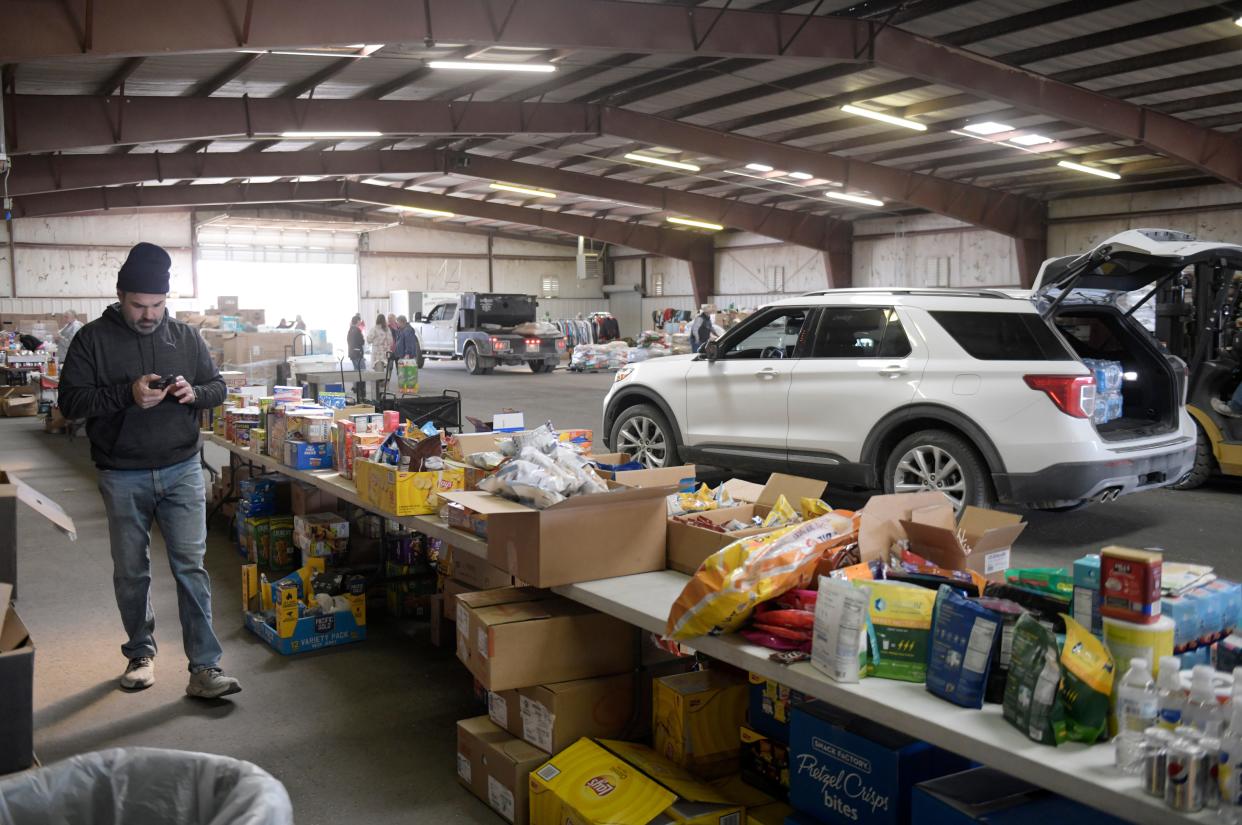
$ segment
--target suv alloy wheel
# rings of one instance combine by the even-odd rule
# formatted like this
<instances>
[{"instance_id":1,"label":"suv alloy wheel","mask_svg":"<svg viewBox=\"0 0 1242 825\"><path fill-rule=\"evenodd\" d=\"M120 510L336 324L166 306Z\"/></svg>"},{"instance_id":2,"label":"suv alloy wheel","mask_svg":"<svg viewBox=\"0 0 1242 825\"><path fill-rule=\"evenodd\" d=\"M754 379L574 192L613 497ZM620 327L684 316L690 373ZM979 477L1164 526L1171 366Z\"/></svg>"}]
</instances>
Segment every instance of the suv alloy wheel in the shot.
<instances>
[{"instance_id":1,"label":"suv alloy wheel","mask_svg":"<svg viewBox=\"0 0 1242 825\"><path fill-rule=\"evenodd\" d=\"M994 503L995 497L991 488L989 470L975 449L960 437L952 433L939 430L925 430L910 435L897 444L890 454L885 466L884 477L885 491L891 493L917 492L927 490L940 491L950 498L959 512L967 505L987 507Z\"/></svg>"},{"instance_id":2,"label":"suv alloy wheel","mask_svg":"<svg viewBox=\"0 0 1242 825\"><path fill-rule=\"evenodd\" d=\"M643 404L628 408L619 416L612 429L611 442L615 451L629 454L635 460L650 468L673 466L678 463L677 448L670 427L662 413L653 406Z\"/></svg>"}]
</instances>

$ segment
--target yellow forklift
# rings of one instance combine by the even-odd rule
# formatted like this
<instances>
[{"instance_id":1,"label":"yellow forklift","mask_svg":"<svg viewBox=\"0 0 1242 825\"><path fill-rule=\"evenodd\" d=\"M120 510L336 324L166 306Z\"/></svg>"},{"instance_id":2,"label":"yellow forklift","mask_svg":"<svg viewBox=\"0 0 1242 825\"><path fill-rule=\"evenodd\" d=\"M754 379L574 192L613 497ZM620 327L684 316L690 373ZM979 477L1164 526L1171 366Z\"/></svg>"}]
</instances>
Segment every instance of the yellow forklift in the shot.
<instances>
[{"instance_id":1,"label":"yellow forklift","mask_svg":"<svg viewBox=\"0 0 1242 825\"><path fill-rule=\"evenodd\" d=\"M1187 409L1198 425L1198 442L1195 465L1191 472L1175 485L1175 489L1193 489L1202 485L1216 472L1232 476L1242 476L1242 418L1227 417L1218 408L1231 397L1242 378L1242 331L1239 312L1242 291L1242 248L1222 244L1219 253L1197 261L1166 280L1158 289L1156 309L1156 337L1187 364Z\"/></svg>"}]
</instances>

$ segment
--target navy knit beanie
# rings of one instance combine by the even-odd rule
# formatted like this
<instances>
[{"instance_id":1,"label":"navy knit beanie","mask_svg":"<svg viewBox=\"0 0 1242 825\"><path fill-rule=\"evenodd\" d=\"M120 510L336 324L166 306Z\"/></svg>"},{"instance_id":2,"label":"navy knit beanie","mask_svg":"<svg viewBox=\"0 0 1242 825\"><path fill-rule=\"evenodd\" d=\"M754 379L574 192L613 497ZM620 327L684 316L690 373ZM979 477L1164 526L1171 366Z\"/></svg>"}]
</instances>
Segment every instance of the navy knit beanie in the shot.
<instances>
[{"instance_id":1,"label":"navy knit beanie","mask_svg":"<svg viewBox=\"0 0 1242 825\"><path fill-rule=\"evenodd\" d=\"M162 247L146 242L140 242L131 248L125 261L118 273L117 291L149 294L165 294L169 293L171 259L169 255Z\"/></svg>"}]
</instances>

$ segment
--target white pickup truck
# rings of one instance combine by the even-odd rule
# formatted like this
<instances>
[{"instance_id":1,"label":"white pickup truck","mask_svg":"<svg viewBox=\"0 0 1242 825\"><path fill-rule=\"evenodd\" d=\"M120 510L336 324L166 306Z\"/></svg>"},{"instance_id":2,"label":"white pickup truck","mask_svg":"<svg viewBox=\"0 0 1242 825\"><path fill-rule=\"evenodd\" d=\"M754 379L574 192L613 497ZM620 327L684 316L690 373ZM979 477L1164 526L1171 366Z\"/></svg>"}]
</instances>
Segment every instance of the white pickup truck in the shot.
<instances>
[{"instance_id":1,"label":"white pickup truck","mask_svg":"<svg viewBox=\"0 0 1242 825\"><path fill-rule=\"evenodd\" d=\"M425 358L462 359L471 375L490 373L495 366L527 364L534 373L550 372L555 369L566 350L566 340L559 332L531 331L525 325L535 325L537 301L534 296L517 294L461 293L455 301L438 304L425 316L416 316L413 326L422 354Z\"/></svg>"}]
</instances>

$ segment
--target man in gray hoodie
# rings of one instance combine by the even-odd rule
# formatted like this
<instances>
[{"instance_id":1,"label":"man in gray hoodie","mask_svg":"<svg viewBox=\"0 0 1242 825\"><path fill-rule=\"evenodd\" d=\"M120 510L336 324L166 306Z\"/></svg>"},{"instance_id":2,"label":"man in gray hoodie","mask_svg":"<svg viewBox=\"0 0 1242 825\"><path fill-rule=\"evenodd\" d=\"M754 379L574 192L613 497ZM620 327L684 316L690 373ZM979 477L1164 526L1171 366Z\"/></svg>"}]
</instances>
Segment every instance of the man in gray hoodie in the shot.
<instances>
[{"instance_id":1,"label":"man in gray hoodie","mask_svg":"<svg viewBox=\"0 0 1242 825\"><path fill-rule=\"evenodd\" d=\"M141 242L132 248L117 277L118 301L74 335L60 382L58 405L67 418L84 418L108 519L115 594L128 641L121 647L128 663L120 685L128 690L143 690L154 682L154 615L150 599L150 531L153 520L159 524L176 584L184 650L189 662L188 695L212 699L238 692L241 684L220 670L221 647L212 627L210 580L203 563L206 540L205 490L198 454L199 440L198 411L222 404L227 389L197 330L170 317L165 306L169 288L171 260L164 248Z\"/></svg>"}]
</instances>

